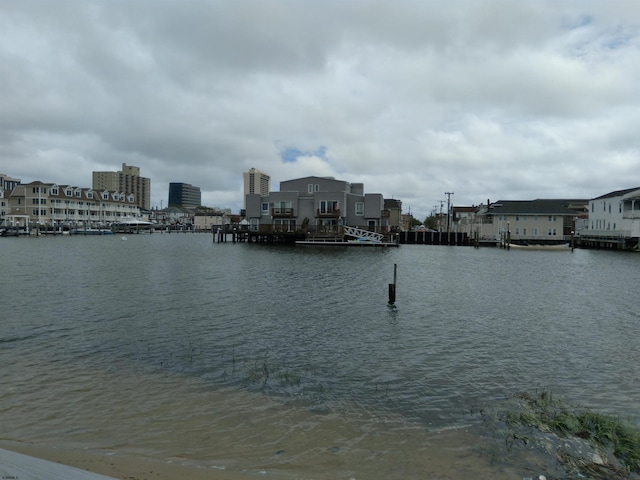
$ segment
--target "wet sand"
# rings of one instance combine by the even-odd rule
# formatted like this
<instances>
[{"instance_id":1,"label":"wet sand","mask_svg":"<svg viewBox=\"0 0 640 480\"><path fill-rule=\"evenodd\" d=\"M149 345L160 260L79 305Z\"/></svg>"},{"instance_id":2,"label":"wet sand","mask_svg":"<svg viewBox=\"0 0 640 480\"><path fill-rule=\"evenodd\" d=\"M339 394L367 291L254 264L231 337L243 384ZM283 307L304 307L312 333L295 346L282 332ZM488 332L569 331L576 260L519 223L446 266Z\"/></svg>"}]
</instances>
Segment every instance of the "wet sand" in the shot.
<instances>
[{"instance_id":1,"label":"wet sand","mask_svg":"<svg viewBox=\"0 0 640 480\"><path fill-rule=\"evenodd\" d=\"M254 468L245 469L237 465L232 467L218 466L188 459L176 459L166 460L125 452L107 452L85 448L81 449L4 440L0 442L0 448L55 462L123 480L180 480L184 479L201 480L242 480L260 478L283 480L299 479L314 480L344 479L348 480L402 478L426 480L456 480L464 478L503 480L521 479L524 474L513 469L494 464L486 453L482 453L477 443L478 438L464 431L454 430L434 433L420 458L408 458L398 451L394 454L396 465L389 470L389 457L384 460L385 468L379 471L375 468L378 461L376 452L369 452L370 461L367 467L363 466L362 458L354 459L356 465L352 466L349 457L352 452L328 451L317 452L316 457L326 457L322 462L314 457L313 466L308 469L298 462L288 462L285 458Z\"/></svg>"}]
</instances>

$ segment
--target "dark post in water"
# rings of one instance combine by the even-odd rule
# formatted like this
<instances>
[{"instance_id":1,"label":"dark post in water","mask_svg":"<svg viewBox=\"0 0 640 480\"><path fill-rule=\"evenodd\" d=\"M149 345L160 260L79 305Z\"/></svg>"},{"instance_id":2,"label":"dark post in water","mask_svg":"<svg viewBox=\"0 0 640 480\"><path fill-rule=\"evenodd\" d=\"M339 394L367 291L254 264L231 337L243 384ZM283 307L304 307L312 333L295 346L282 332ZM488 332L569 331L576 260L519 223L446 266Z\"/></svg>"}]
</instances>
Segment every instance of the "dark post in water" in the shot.
<instances>
[{"instance_id":1,"label":"dark post in water","mask_svg":"<svg viewBox=\"0 0 640 480\"><path fill-rule=\"evenodd\" d=\"M388 303L390 304L394 304L395 302L396 294L396 290L397 268L397 264L394 264L394 272L393 283L389 285L389 299Z\"/></svg>"}]
</instances>

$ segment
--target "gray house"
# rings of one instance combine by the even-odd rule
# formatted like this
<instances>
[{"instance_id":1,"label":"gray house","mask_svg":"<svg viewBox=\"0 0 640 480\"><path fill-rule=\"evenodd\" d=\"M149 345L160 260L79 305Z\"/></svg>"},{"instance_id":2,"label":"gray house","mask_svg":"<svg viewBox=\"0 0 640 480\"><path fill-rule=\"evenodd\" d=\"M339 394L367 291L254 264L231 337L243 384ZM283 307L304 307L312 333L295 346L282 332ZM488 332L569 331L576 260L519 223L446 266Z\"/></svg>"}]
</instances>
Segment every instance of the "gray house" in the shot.
<instances>
[{"instance_id":1,"label":"gray house","mask_svg":"<svg viewBox=\"0 0 640 480\"><path fill-rule=\"evenodd\" d=\"M311 176L280 182L280 191L270 192L266 195L254 194L246 194L246 217L251 231L272 232L295 232L336 233L340 227L347 225L385 233L392 227L390 223L390 211L385 206L382 194L376 193L364 193L363 183L351 183L331 177L321 177Z\"/></svg>"}]
</instances>

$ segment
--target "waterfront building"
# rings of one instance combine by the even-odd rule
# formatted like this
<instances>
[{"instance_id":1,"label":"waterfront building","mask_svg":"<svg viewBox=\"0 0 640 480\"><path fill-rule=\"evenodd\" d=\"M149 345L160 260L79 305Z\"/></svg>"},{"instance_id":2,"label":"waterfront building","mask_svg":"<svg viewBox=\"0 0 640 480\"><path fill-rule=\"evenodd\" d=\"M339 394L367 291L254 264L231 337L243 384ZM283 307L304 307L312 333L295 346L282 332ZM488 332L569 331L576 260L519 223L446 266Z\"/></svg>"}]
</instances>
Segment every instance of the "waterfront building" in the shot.
<instances>
[{"instance_id":1,"label":"waterfront building","mask_svg":"<svg viewBox=\"0 0 640 480\"><path fill-rule=\"evenodd\" d=\"M172 182L169 186L169 201L168 205L171 207L181 207L185 208L190 207L197 207L201 205L201 192L199 187L184 183Z\"/></svg>"},{"instance_id":2,"label":"waterfront building","mask_svg":"<svg viewBox=\"0 0 640 480\"><path fill-rule=\"evenodd\" d=\"M245 201L244 206L246 210L246 195L251 194L258 194L265 196L269 194L271 186L270 176L252 167L249 171L243 173L244 187L244 197Z\"/></svg>"},{"instance_id":3,"label":"waterfront building","mask_svg":"<svg viewBox=\"0 0 640 480\"><path fill-rule=\"evenodd\" d=\"M10 191L12 190L21 183L21 180L7 176L6 174L0 173L0 189L2 189L6 191Z\"/></svg>"},{"instance_id":4,"label":"waterfront building","mask_svg":"<svg viewBox=\"0 0 640 480\"><path fill-rule=\"evenodd\" d=\"M63 225L72 226L82 226L107 225L126 217L138 218L141 214L134 195L121 192L104 190L98 191L87 188L35 181L27 184L21 184L14 188L9 195L8 209L10 213L6 216L6 225L17 226L38 225L55 227Z\"/></svg>"},{"instance_id":5,"label":"waterfront building","mask_svg":"<svg viewBox=\"0 0 640 480\"><path fill-rule=\"evenodd\" d=\"M351 183L331 177L322 177L310 176L281 182L279 191L272 191L265 195L259 193L245 194L246 216L251 231L304 232L311 229L319 233L328 233L337 232L339 227L344 226L360 227L379 232L387 232L393 227L400 227L390 223L390 210L386 210L383 195L378 193L364 193L364 185L360 183Z\"/></svg>"},{"instance_id":6,"label":"waterfront building","mask_svg":"<svg viewBox=\"0 0 640 480\"><path fill-rule=\"evenodd\" d=\"M8 198L5 197L5 189L1 187L0 188L0 225L4 224L6 220L6 215L9 213L8 210L9 207Z\"/></svg>"},{"instance_id":7,"label":"waterfront building","mask_svg":"<svg viewBox=\"0 0 640 480\"><path fill-rule=\"evenodd\" d=\"M143 210L150 210L150 198L151 184L150 179L140 176L140 167L128 166L123 162L121 170L116 172L100 171L94 171L92 177L92 189L98 191L104 191L102 190L123 192L126 194L134 194L138 207Z\"/></svg>"},{"instance_id":8,"label":"waterfront building","mask_svg":"<svg viewBox=\"0 0 640 480\"><path fill-rule=\"evenodd\" d=\"M582 244L589 246L622 249L640 249L640 187L635 187L622 190L613 191L590 200L586 228L580 232L580 240Z\"/></svg>"},{"instance_id":9,"label":"waterfront building","mask_svg":"<svg viewBox=\"0 0 640 480\"><path fill-rule=\"evenodd\" d=\"M534 200L502 200L477 207L475 214L471 215L469 211L465 211L454 224L457 232L467 233L470 238L476 238L480 241L491 242L496 242L508 237L511 242L525 244L529 243L542 244L549 244L569 242L574 234L576 226L576 219L586 211L588 200L584 199L538 199Z\"/></svg>"}]
</instances>

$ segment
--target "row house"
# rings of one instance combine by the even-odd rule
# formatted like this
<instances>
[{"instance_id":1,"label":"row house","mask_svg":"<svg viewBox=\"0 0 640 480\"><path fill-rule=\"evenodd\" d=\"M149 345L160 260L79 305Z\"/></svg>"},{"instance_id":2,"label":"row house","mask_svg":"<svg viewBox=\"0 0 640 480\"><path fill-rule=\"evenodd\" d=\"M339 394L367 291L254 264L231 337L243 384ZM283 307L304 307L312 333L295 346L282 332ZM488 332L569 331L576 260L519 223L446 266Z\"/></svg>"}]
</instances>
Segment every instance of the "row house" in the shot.
<instances>
[{"instance_id":1,"label":"row house","mask_svg":"<svg viewBox=\"0 0 640 480\"><path fill-rule=\"evenodd\" d=\"M626 249L639 249L640 239L640 187L614 191L590 200L588 211L588 219L585 227L580 233L580 242L586 245Z\"/></svg>"},{"instance_id":2,"label":"row house","mask_svg":"<svg viewBox=\"0 0 640 480\"><path fill-rule=\"evenodd\" d=\"M21 184L15 187L8 195L8 213L6 217L6 224L12 226L23 226L34 224L50 226L65 225L106 225L124 218L139 218L140 210L136 203L134 195L104 190L99 192L86 188L35 181L27 184Z\"/></svg>"},{"instance_id":3,"label":"row house","mask_svg":"<svg viewBox=\"0 0 640 480\"><path fill-rule=\"evenodd\" d=\"M470 238L476 238L482 242L497 242L508 237L512 242L523 244L531 243L544 244L562 243L570 241L575 232L577 219L586 212L589 201L581 199L538 199L514 201L505 200L478 206L474 215L465 215L456 222L456 230L468 234Z\"/></svg>"},{"instance_id":4,"label":"row house","mask_svg":"<svg viewBox=\"0 0 640 480\"><path fill-rule=\"evenodd\" d=\"M363 183L351 183L331 177L322 177L310 176L281 182L279 191L269 193L265 195L258 193L246 195L246 217L251 231L274 232L302 232L313 231L319 233L335 233L341 227L346 225L381 232L389 231L394 227L399 227L400 212L392 216L391 209L385 209L385 201L381 193L364 193ZM391 217L397 218L398 225L391 224ZM400 207L397 202L391 205L395 209Z\"/></svg>"}]
</instances>

